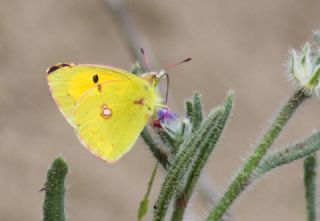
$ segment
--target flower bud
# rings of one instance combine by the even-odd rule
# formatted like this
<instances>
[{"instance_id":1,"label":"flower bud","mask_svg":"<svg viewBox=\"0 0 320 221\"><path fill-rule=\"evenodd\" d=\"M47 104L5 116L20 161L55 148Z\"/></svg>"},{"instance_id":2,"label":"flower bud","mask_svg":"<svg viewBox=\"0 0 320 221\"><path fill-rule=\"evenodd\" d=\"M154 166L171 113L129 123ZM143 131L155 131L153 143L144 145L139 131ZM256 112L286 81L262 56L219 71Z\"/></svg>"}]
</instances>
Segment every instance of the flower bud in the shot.
<instances>
[{"instance_id":1,"label":"flower bud","mask_svg":"<svg viewBox=\"0 0 320 221\"><path fill-rule=\"evenodd\" d=\"M289 72L291 78L292 78L297 82L298 86L304 88L307 92L312 93L319 94L320 86L319 80L320 76L320 53L317 47L311 48L311 45L307 42L303 47L302 51L291 50L290 55L290 62L289 66L290 68Z\"/></svg>"}]
</instances>

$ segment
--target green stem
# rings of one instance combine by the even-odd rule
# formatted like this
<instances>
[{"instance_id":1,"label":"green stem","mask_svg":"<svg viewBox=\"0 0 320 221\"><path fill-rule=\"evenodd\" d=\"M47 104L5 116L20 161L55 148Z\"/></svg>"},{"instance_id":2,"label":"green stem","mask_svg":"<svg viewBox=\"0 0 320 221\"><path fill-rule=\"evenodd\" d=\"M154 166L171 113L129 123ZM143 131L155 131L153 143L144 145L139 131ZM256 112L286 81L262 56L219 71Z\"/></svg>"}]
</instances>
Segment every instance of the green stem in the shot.
<instances>
[{"instance_id":1,"label":"green stem","mask_svg":"<svg viewBox=\"0 0 320 221\"><path fill-rule=\"evenodd\" d=\"M304 163L304 176L305 194L307 209L307 211L308 221L316 221L316 178L317 180L316 173L317 173L316 169L317 165L317 161L316 154L313 154L305 158Z\"/></svg>"},{"instance_id":2,"label":"green stem","mask_svg":"<svg viewBox=\"0 0 320 221\"><path fill-rule=\"evenodd\" d=\"M146 126L141 133L142 134L140 134L146 144L147 144L151 151L153 155L163 167L166 171L167 169L169 164L168 159L168 153L166 153L160 149L152 137L147 128Z\"/></svg>"},{"instance_id":3,"label":"green stem","mask_svg":"<svg viewBox=\"0 0 320 221\"><path fill-rule=\"evenodd\" d=\"M305 99L309 97L308 95L304 93L302 89L297 91L293 95L281 110L280 112L271 125L270 128L263 137L253 153L243 167L239 173L233 181L229 186L223 196L219 201L217 205L209 215L207 218L207 221L219 221L234 201L245 188L250 181L250 179L254 171L258 166L260 161L265 155L270 147L278 136L288 121L299 106Z\"/></svg>"},{"instance_id":4,"label":"green stem","mask_svg":"<svg viewBox=\"0 0 320 221\"><path fill-rule=\"evenodd\" d=\"M64 203L65 190L64 183L66 175L68 171L68 167L64 159L59 156L53 163L47 174L47 180L44 188L45 192L45 198L43 208L43 221L66 221Z\"/></svg>"},{"instance_id":5,"label":"green stem","mask_svg":"<svg viewBox=\"0 0 320 221\"><path fill-rule=\"evenodd\" d=\"M283 165L299 159L308 157L308 156L313 154L320 149L320 132L318 131L313 134L302 141L298 143L276 151L272 153L269 153L260 161L259 165L254 172L251 178L251 182L252 181L260 177L273 169Z\"/></svg>"},{"instance_id":6,"label":"green stem","mask_svg":"<svg viewBox=\"0 0 320 221\"><path fill-rule=\"evenodd\" d=\"M149 201L149 197L150 193L153 183L156 173L158 167L158 163L157 162L152 172L151 178L150 179L148 183L147 192L146 192L144 197L140 203L138 211L137 221L141 221L148 211Z\"/></svg>"}]
</instances>

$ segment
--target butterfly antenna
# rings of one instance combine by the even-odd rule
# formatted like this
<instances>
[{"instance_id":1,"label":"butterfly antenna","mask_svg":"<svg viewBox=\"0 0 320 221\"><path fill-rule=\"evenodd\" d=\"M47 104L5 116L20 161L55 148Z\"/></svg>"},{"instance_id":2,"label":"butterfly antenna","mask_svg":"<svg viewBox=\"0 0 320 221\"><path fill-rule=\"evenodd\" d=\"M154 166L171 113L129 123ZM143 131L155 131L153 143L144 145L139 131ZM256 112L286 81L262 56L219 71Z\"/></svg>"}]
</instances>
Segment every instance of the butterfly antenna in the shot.
<instances>
[{"instance_id":1,"label":"butterfly antenna","mask_svg":"<svg viewBox=\"0 0 320 221\"><path fill-rule=\"evenodd\" d=\"M177 63L167 66L165 69L166 70L170 69L184 63L188 62L192 60L192 58L187 58Z\"/></svg>"},{"instance_id":2,"label":"butterfly antenna","mask_svg":"<svg viewBox=\"0 0 320 221\"><path fill-rule=\"evenodd\" d=\"M165 104L167 104L169 91L169 81L170 83L169 79L169 75L166 73L163 75L167 77L166 78L167 81L166 84L167 82L166 87L167 85L166 89L165 102Z\"/></svg>"},{"instance_id":3,"label":"butterfly antenna","mask_svg":"<svg viewBox=\"0 0 320 221\"><path fill-rule=\"evenodd\" d=\"M151 67L148 59L143 48L140 48L140 51L142 55L143 59L143 61L148 70L152 70L151 69L150 67Z\"/></svg>"},{"instance_id":4,"label":"butterfly antenna","mask_svg":"<svg viewBox=\"0 0 320 221\"><path fill-rule=\"evenodd\" d=\"M165 76L167 81L167 86L166 90L165 103L167 103L168 99L169 90L169 86L170 80L169 82L169 77L168 73L167 73L164 71L163 70L163 75L161 76ZM167 66L164 70L166 70L170 69L184 63L188 62L192 60L192 58L187 58L177 63Z\"/></svg>"}]
</instances>

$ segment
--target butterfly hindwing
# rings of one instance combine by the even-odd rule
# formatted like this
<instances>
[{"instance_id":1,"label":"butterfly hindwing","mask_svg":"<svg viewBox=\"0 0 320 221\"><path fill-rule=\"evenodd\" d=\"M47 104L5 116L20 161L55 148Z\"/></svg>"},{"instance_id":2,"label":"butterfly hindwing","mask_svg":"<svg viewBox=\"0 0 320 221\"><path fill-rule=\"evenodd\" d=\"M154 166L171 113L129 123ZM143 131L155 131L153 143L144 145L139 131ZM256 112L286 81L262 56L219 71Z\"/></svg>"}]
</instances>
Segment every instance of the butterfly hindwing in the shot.
<instances>
[{"instance_id":1,"label":"butterfly hindwing","mask_svg":"<svg viewBox=\"0 0 320 221\"><path fill-rule=\"evenodd\" d=\"M154 112L154 108L156 100L155 88L143 79L137 77L134 81L108 81L86 92L78 101L74 112L75 122L79 138L89 150L99 157L109 162L113 162L129 151L137 139L150 117Z\"/></svg>"}]
</instances>

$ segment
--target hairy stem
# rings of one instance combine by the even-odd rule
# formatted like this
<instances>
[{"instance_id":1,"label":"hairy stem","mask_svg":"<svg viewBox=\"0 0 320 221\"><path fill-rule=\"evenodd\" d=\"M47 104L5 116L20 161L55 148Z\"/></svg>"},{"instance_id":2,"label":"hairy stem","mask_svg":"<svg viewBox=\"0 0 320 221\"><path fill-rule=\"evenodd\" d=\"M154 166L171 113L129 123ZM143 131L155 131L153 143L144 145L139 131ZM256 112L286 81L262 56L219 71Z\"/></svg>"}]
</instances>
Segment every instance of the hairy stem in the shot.
<instances>
[{"instance_id":1,"label":"hairy stem","mask_svg":"<svg viewBox=\"0 0 320 221\"><path fill-rule=\"evenodd\" d=\"M168 161L168 153L166 153L160 149L152 137L147 128L146 126L141 133L141 136L149 148L153 155L155 157L165 170L167 170L169 162Z\"/></svg>"},{"instance_id":2,"label":"hairy stem","mask_svg":"<svg viewBox=\"0 0 320 221\"><path fill-rule=\"evenodd\" d=\"M302 141L298 143L276 151L272 153L268 153L261 161L251 177L251 181L255 180L268 172L273 169L282 165L287 164L299 159L304 158L314 153L320 149L320 132L318 131L313 134Z\"/></svg>"},{"instance_id":3,"label":"hairy stem","mask_svg":"<svg viewBox=\"0 0 320 221\"><path fill-rule=\"evenodd\" d=\"M47 180L44 188L45 192L45 198L43 206L43 221L64 221L66 220L64 204L65 200L65 190L64 183L66 175L68 171L68 167L64 159L59 156L53 163L47 174Z\"/></svg>"},{"instance_id":4,"label":"hairy stem","mask_svg":"<svg viewBox=\"0 0 320 221\"><path fill-rule=\"evenodd\" d=\"M216 130L216 128L212 128L213 124L216 120L223 112L223 108L218 107L211 113L205 123L200 126L197 132L190 137L183 143L181 148L181 152L174 161L173 166L169 167L167 175L161 189L155 208L154 214L153 221L160 221L164 220L168 207L178 185L185 171L188 167L192 160L192 156L194 156L198 146L209 131Z\"/></svg>"},{"instance_id":5,"label":"hairy stem","mask_svg":"<svg viewBox=\"0 0 320 221\"><path fill-rule=\"evenodd\" d=\"M188 174L186 174L186 183L181 191L177 193L175 201L175 206L173 214L171 220L174 221L180 221L183 219L184 213L190 198L192 194L199 177L202 171L204 166L216 145L221 135L229 117L233 103L233 94L234 93L230 92L224 105L223 112L213 125L213 127L216 127L216 130L213 130L205 136L201 143L197 148L198 149L193 163ZM194 96L199 98L199 94ZM198 102L198 106L200 106L200 102Z\"/></svg>"},{"instance_id":6,"label":"hairy stem","mask_svg":"<svg viewBox=\"0 0 320 221\"><path fill-rule=\"evenodd\" d=\"M280 112L271 125L270 128L263 137L257 146L255 150L244 165L240 172L229 186L223 196L219 201L216 207L212 211L207 218L207 221L219 221L234 201L250 182L250 179L254 171L258 166L260 161L265 155L270 147L278 136L288 121L299 106L309 96L302 91L304 90L297 90L294 94L284 106Z\"/></svg>"},{"instance_id":7,"label":"hairy stem","mask_svg":"<svg viewBox=\"0 0 320 221\"><path fill-rule=\"evenodd\" d=\"M306 201L307 213L308 221L316 221L316 185L317 173L316 169L317 165L317 161L316 154L313 154L305 158L304 163L304 177L305 195Z\"/></svg>"}]
</instances>

